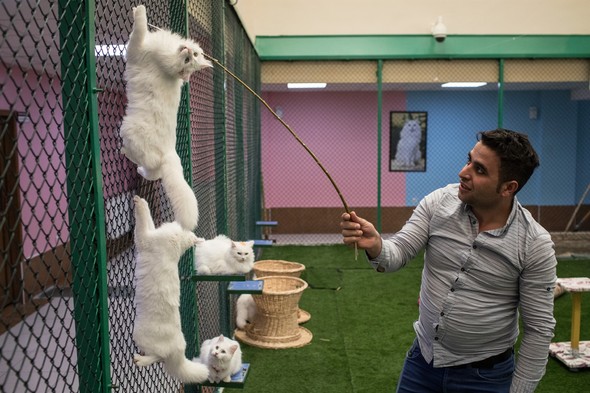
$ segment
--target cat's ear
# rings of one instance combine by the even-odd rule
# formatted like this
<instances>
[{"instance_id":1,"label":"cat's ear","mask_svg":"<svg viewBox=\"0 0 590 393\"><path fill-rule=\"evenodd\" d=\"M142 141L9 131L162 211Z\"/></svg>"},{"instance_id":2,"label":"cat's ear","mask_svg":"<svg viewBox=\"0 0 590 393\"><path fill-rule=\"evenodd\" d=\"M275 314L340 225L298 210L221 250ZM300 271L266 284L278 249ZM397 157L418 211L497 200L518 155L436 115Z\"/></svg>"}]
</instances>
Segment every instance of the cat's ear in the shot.
<instances>
[{"instance_id":1,"label":"cat's ear","mask_svg":"<svg viewBox=\"0 0 590 393\"><path fill-rule=\"evenodd\" d=\"M237 247L236 242L232 241L231 244L232 249L236 248Z\"/></svg>"},{"instance_id":2,"label":"cat's ear","mask_svg":"<svg viewBox=\"0 0 590 393\"><path fill-rule=\"evenodd\" d=\"M247 241L246 243L249 247L253 247L254 246L254 242L252 239L251 241Z\"/></svg>"},{"instance_id":3,"label":"cat's ear","mask_svg":"<svg viewBox=\"0 0 590 393\"><path fill-rule=\"evenodd\" d=\"M230 354L232 354L233 355L236 351L238 349L238 345L232 345L231 347L230 345L229 351L230 349Z\"/></svg>"},{"instance_id":4,"label":"cat's ear","mask_svg":"<svg viewBox=\"0 0 590 393\"><path fill-rule=\"evenodd\" d=\"M220 342L224 341L224 337L222 333L218 338L218 342Z\"/></svg>"}]
</instances>

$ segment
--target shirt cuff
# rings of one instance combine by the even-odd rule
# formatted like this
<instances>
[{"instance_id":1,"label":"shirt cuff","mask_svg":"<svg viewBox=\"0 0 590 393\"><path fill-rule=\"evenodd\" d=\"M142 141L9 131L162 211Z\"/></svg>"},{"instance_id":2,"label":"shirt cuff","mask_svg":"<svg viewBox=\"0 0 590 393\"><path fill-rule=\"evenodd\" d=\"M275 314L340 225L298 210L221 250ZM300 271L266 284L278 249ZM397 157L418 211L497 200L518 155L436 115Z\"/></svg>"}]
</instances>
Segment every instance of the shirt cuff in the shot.
<instances>
[{"instance_id":1,"label":"shirt cuff","mask_svg":"<svg viewBox=\"0 0 590 393\"><path fill-rule=\"evenodd\" d=\"M529 381L525 380L515 377L514 376L511 384L510 393L533 393L538 385L538 381Z\"/></svg>"}]
</instances>

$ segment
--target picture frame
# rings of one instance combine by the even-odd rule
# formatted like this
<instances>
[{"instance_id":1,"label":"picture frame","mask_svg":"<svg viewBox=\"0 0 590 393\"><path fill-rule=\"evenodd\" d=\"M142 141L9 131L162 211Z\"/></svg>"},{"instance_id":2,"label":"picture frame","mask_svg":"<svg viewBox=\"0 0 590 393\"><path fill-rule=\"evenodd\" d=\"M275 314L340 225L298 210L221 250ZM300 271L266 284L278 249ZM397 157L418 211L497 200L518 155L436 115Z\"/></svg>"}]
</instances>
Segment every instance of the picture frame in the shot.
<instances>
[{"instance_id":1,"label":"picture frame","mask_svg":"<svg viewBox=\"0 0 590 393\"><path fill-rule=\"evenodd\" d=\"M390 111L390 145L389 172L425 172L427 158L426 153L427 131L427 112L421 111Z\"/></svg>"}]
</instances>

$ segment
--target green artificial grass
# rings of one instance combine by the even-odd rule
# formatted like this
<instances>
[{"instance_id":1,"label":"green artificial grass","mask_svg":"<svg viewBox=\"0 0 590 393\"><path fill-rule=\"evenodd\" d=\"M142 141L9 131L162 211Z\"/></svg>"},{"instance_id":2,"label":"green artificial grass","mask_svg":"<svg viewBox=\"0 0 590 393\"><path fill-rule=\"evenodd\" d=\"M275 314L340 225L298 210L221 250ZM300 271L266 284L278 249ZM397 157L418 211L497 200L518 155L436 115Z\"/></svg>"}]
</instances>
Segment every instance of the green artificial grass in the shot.
<instances>
[{"instance_id":1,"label":"green artificial grass","mask_svg":"<svg viewBox=\"0 0 590 393\"><path fill-rule=\"evenodd\" d=\"M289 393L310 392L367 393L394 391L406 352L414 337L412 323L419 317L417 304L423 261L422 254L400 271L392 274L378 274L370 267L363 254L355 261L354 250L343 245L328 246L276 246L264 250L261 259L279 259L303 263L307 267L302 276L309 284L300 301L300 307L311 314L311 320L304 325L314 334L312 343L302 348L277 350L261 349L242 344L243 361L252 364L244 389L225 389L224 392ZM548 393L568 391L577 392L585 391L590 384L590 370L570 371L557 360L550 357L546 374L535 392ZM555 315L557 322L554 341L569 341L571 317L571 296L567 293L555 301ZM558 263L558 277L590 276L590 260L566 260ZM590 296L583 295L582 308L582 340L590 340Z\"/></svg>"}]
</instances>

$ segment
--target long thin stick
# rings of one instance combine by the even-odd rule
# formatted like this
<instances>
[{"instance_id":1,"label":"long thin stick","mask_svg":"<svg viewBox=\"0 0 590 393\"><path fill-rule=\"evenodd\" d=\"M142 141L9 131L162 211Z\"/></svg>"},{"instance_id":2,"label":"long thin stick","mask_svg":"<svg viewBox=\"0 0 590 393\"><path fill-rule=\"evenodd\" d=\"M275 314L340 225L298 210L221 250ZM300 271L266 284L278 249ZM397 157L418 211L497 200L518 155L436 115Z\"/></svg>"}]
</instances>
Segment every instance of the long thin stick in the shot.
<instances>
[{"instance_id":1,"label":"long thin stick","mask_svg":"<svg viewBox=\"0 0 590 393\"><path fill-rule=\"evenodd\" d=\"M327 177L338 194L346 212L350 214L350 210L339 188L332 177L316 156L286 122L281 119L262 97L259 95L237 76L222 64L216 58L204 53L204 56L212 61L219 66L242 85L262 103L273 115L291 134L311 156ZM355 260L358 256L358 248L355 242Z\"/></svg>"},{"instance_id":2,"label":"long thin stick","mask_svg":"<svg viewBox=\"0 0 590 393\"><path fill-rule=\"evenodd\" d=\"M338 194L344 207L346 212L350 213L349 207L336 183L314 153L309 148L292 129L288 124L284 122L266 102L265 100L260 97L257 93L238 77L223 65L216 59L206 54L203 55L218 65L241 84L261 102L274 116L292 135L305 149L311 156L328 178Z\"/></svg>"}]
</instances>

